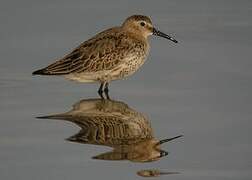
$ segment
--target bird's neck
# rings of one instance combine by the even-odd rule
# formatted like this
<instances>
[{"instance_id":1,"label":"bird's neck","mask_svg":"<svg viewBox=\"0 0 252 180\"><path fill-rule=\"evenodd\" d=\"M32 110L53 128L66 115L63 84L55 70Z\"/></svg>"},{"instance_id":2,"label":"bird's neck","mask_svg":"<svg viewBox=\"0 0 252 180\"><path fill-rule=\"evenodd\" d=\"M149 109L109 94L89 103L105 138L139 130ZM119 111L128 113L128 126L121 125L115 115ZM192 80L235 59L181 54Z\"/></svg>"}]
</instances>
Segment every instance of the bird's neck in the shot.
<instances>
[{"instance_id":1,"label":"bird's neck","mask_svg":"<svg viewBox=\"0 0 252 180\"><path fill-rule=\"evenodd\" d=\"M148 38L148 35L147 34L143 34L141 31L131 28L123 28L126 33L131 37L134 39L137 39L138 40L147 42Z\"/></svg>"}]
</instances>

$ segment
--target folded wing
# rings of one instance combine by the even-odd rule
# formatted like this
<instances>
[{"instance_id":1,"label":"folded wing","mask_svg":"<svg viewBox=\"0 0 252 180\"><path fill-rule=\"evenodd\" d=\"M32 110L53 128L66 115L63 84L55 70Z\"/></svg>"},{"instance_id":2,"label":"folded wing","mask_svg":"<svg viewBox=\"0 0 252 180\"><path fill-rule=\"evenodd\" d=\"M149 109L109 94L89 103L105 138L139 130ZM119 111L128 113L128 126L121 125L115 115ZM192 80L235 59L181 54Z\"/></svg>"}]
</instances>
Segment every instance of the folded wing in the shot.
<instances>
[{"instance_id":1,"label":"folded wing","mask_svg":"<svg viewBox=\"0 0 252 180\"><path fill-rule=\"evenodd\" d=\"M72 73L95 72L105 70L109 70L122 63L124 59L131 54L130 41L125 34L114 29L112 34L109 29L97 35L93 38L83 43L69 54L52 64L47 67L34 72L33 73L35 76L36 74L43 75L64 75ZM122 53L121 49L124 49L123 53Z\"/></svg>"}]
</instances>

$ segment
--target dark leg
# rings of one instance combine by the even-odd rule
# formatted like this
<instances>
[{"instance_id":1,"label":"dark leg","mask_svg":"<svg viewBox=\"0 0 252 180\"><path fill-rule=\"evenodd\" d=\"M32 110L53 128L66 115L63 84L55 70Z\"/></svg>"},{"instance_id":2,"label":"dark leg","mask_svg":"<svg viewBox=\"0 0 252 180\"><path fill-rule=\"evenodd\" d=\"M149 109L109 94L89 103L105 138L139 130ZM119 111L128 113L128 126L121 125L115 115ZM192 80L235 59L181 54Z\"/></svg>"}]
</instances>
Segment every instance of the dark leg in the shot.
<instances>
[{"instance_id":1,"label":"dark leg","mask_svg":"<svg viewBox=\"0 0 252 180\"><path fill-rule=\"evenodd\" d=\"M109 83L107 82L105 83L105 87L104 91L107 99L110 99L109 94L109 88L108 90Z\"/></svg>"},{"instance_id":2,"label":"dark leg","mask_svg":"<svg viewBox=\"0 0 252 180\"><path fill-rule=\"evenodd\" d=\"M103 95L103 91L104 83L101 83L100 87L99 88L98 93L102 99L104 99Z\"/></svg>"}]
</instances>

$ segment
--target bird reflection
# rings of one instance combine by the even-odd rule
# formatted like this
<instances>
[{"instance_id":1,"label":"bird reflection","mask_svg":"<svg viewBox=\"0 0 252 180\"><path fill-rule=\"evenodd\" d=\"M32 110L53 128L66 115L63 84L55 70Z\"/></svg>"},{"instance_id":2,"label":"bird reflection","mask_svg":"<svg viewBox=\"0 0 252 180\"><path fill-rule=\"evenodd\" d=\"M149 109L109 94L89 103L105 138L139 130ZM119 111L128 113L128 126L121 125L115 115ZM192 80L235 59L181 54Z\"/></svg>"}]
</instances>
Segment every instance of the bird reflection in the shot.
<instances>
[{"instance_id":1,"label":"bird reflection","mask_svg":"<svg viewBox=\"0 0 252 180\"><path fill-rule=\"evenodd\" d=\"M111 100L97 99L84 99L73 105L73 109L65 113L64 113L40 117L38 118L55 119L66 120L74 123L82 129L78 133L68 138L67 140L72 142L88 144L108 146L114 148L110 151L94 156L93 159L106 160L128 160L134 162L148 162L158 160L169 153L161 149L160 145L164 143L180 137L178 136L172 138L160 140L155 138L149 121L145 115L131 108L123 102Z\"/></svg>"}]
</instances>

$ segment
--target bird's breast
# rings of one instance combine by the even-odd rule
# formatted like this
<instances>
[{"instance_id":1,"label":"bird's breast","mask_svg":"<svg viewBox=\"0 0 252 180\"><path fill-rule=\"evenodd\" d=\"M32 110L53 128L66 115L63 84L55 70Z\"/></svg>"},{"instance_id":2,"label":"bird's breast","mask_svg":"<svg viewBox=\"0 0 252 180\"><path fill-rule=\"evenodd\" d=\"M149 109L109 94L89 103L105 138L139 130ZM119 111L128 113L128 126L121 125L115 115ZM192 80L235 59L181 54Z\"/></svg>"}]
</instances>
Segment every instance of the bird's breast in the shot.
<instances>
[{"instance_id":1,"label":"bird's breast","mask_svg":"<svg viewBox=\"0 0 252 180\"><path fill-rule=\"evenodd\" d=\"M136 72L144 63L147 55L146 55L144 51L136 51L131 55L124 59L124 63L121 64L117 67L113 69L110 73L111 77L112 77L111 80L121 79L125 77L129 76Z\"/></svg>"}]
</instances>

